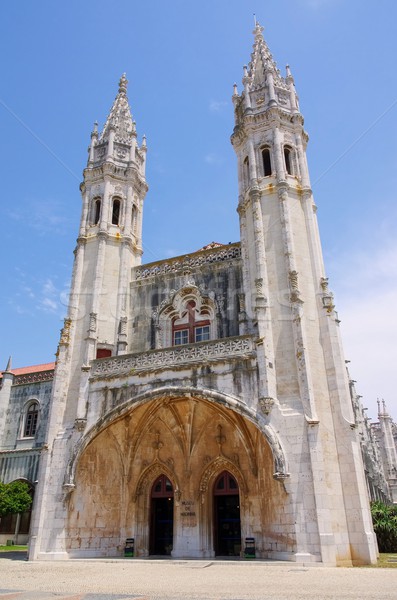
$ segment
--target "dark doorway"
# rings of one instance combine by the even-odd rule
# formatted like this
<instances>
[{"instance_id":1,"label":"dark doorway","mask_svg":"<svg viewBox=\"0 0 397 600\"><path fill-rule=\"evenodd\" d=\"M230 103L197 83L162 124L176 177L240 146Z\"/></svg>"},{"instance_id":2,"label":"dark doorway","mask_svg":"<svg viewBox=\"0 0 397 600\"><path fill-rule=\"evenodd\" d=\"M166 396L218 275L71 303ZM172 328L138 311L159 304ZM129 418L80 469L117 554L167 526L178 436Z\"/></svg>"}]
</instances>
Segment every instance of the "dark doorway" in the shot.
<instances>
[{"instance_id":1,"label":"dark doorway","mask_svg":"<svg viewBox=\"0 0 397 600\"><path fill-rule=\"evenodd\" d=\"M238 484L232 475L225 470L217 479L214 486L214 547L216 556L239 556L241 551L241 530L240 513L239 490Z\"/></svg>"},{"instance_id":2,"label":"dark doorway","mask_svg":"<svg viewBox=\"0 0 397 600\"><path fill-rule=\"evenodd\" d=\"M149 554L154 555L170 555L173 543L173 510L174 506L173 497L173 487L171 482L165 475L161 475L153 484L151 492L150 536Z\"/></svg>"}]
</instances>

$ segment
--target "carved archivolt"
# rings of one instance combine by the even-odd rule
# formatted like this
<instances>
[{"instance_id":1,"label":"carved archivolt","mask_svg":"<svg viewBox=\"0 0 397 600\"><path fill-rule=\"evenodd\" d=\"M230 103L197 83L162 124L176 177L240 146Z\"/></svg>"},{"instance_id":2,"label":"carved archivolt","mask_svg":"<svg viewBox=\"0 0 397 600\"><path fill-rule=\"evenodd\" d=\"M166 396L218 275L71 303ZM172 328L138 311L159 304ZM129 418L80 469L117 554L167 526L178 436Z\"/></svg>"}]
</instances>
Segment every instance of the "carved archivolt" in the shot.
<instances>
[{"instance_id":1,"label":"carved archivolt","mask_svg":"<svg viewBox=\"0 0 397 600\"><path fill-rule=\"evenodd\" d=\"M239 486L241 493L246 497L248 494L248 488L244 477L237 465L224 456L219 456L207 465L201 477L199 489L201 500L203 502L209 487L217 476L223 471L228 471L234 476Z\"/></svg>"},{"instance_id":2,"label":"carved archivolt","mask_svg":"<svg viewBox=\"0 0 397 600\"><path fill-rule=\"evenodd\" d=\"M223 406L235 412L254 423L265 437L272 451L274 463L274 476L277 480L288 476L287 460L278 435L271 425L263 423L251 409L232 396L214 390L183 387L166 386L155 390L149 390L128 400L122 405L118 406L101 419L83 435L81 439L74 445L72 454L66 470L64 483L74 484L76 467L84 451L93 439L110 425L119 419L124 418L131 410L132 406L137 406L160 398L163 402L170 399L191 397L198 400L202 400ZM209 461L203 476L205 482L205 474L212 464L214 469L227 469L235 476L242 490L246 490L244 479L236 464L224 457L219 457L213 462ZM175 489L179 489L179 483L166 462L156 462L160 469L159 475L163 472L175 484ZM212 470L207 477L208 482L211 478ZM151 464L147 469L153 468ZM152 473L153 479L156 474ZM220 461L225 461L222 465Z\"/></svg>"},{"instance_id":3,"label":"carved archivolt","mask_svg":"<svg viewBox=\"0 0 397 600\"><path fill-rule=\"evenodd\" d=\"M133 496L133 501L136 502L139 496L146 493L149 486L151 486L160 475L165 475L170 480L173 485L174 491L174 495L177 501L179 501L181 492L180 491L180 487L176 476L174 472L170 470L169 466L161 461L157 461L149 466L143 471L138 480Z\"/></svg>"}]
</instances>

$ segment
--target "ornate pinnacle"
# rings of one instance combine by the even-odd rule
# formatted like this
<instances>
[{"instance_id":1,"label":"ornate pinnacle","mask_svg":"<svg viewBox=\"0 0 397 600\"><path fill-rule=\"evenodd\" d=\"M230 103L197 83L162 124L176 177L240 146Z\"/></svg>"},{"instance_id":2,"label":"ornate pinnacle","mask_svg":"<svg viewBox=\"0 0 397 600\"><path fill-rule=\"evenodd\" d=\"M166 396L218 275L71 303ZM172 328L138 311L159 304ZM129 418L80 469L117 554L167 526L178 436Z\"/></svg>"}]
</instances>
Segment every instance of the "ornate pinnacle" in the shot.
<instances>
[{"instance_id":1,"label":"ornate pinnacle","mask_svg":"<svg viewBox=\"0 0 397 600\"><path fill-rule=\"evenodd\" d=\"M119 93L121 94L125 94L127 93L127 89L128 81L125 73L123 73L120 79L119 84Z\"/></svg>"},{"instance_id":2,"label":"ornate pinnacle","mask_svg":"<svg viewBox=\"0 0 397 600\"><path fill-rule=\"evenodd\" d=\"M256 21L255 28L253 31L253 33L255 36L256 37L262 37L262 32L264 31L264 27L262 27L258 21Z\"/></svg>"}]
</instances>

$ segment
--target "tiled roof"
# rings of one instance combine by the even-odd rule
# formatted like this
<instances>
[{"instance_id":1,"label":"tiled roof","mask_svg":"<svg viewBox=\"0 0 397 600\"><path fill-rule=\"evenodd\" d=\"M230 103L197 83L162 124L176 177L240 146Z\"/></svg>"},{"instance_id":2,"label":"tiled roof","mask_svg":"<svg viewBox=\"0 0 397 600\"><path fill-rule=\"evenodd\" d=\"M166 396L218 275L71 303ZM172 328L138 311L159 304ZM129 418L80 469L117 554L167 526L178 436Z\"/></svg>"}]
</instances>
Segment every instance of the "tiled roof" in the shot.
<instances>
[{"instance_id":1,"label":"tiled roof","mask_svg":"<svg viewBox=\"0 0 397 600\"><path fill-rule=\"evenodd\" d=\"M11 368L11 373L17 376L43 372L48 371L54 370L55 366L55 362L50 362L52 363L47 363L18 368ZM0 373L0 377L3 375Z\"/></svg>"}]
</instances>

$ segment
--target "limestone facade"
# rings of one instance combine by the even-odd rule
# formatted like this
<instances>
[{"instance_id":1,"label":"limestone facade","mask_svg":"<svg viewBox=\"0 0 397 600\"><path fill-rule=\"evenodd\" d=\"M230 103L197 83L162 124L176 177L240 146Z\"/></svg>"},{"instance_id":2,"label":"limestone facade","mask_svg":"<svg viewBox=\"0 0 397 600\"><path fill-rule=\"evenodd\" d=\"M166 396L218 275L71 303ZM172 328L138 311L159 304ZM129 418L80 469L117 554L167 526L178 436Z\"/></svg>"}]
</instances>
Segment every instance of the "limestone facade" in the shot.
<instances>
[{"instance_id":1,"label":"limestone facade","mask_svg":"<svg viewBox=\"0 0 397 600\"><path fill-rule=\"evenodd\" d=\"M281 77L257 23L251 60L244 70L243 91L234 90L235 128L231 139L238 159L240 242L227 245L211 244L193 254L141 265L143 203L148 188L145 177L146 139L139 145L127 98L127 81L124 75L102 133L94 128L81 190L83 203L72 280L69 310L60 338L45 439L41 455L30 542L30 559L123 555L126 538L134 538L136 556L168 554L176 558L244 555L253 539L257 557L340 565L374 563L377 550L369 509L369 495L363 463L363 442L358 425L363 411L355 406L342 348L337 315L325 272L306 158L307 140L291 71ZM0 423L10 418L6 398L13 385L7 370L3 375L4 400L0 407ZM381 475L373 487L387 495L388 488ZM372 465L379 458L374 450L368 459Z\"/></svg>"}]
</instances>

